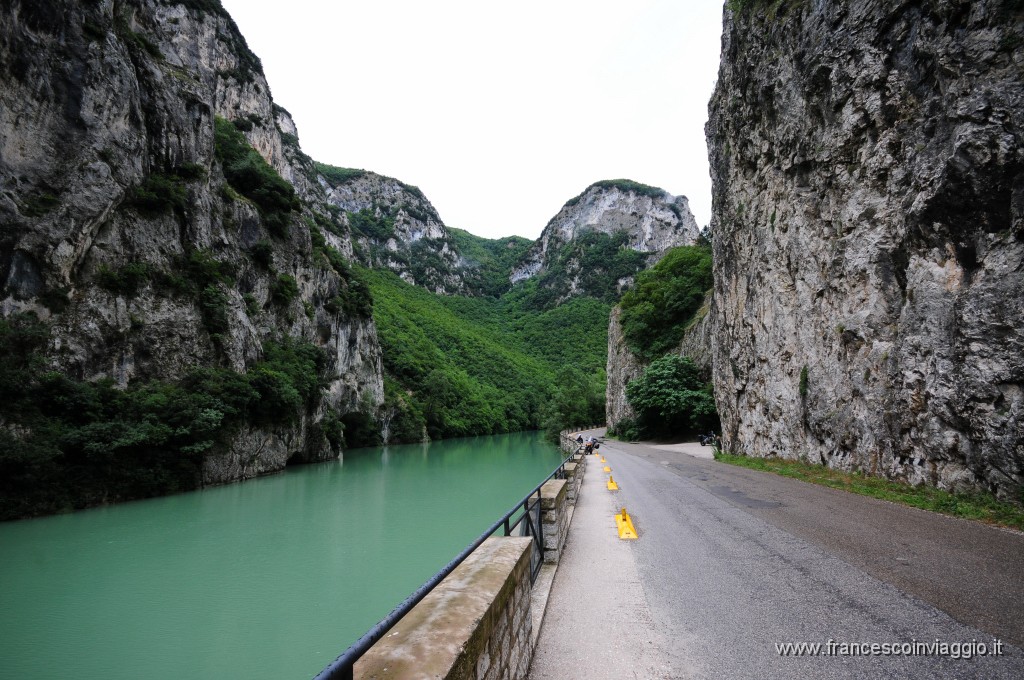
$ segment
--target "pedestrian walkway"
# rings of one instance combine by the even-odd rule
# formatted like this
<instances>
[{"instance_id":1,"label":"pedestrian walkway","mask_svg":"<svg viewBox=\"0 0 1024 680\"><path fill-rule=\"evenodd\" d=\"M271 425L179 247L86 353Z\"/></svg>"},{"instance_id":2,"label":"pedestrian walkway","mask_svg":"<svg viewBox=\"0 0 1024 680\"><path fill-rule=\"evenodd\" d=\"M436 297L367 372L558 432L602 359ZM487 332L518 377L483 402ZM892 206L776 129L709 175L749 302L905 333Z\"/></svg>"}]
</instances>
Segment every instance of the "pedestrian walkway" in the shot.
<instances>
[{"instance_id":1,"label":"pedestrian walkway","mask_svg":"<svg viewBox=\"0 0 1024 680\"><path fill-rule=\"evenodd\" d=\"M670 670L661 652L666 643L657 630L650 614L632 550L627 542L619 540L614 517L618 509L614 494L606 489L607 476L597 456L584 456L587 467L581 492L547 606L530 674L533 680L575 678L619 680L625 678L670 678Z\"/></svg>"}]
</instances>

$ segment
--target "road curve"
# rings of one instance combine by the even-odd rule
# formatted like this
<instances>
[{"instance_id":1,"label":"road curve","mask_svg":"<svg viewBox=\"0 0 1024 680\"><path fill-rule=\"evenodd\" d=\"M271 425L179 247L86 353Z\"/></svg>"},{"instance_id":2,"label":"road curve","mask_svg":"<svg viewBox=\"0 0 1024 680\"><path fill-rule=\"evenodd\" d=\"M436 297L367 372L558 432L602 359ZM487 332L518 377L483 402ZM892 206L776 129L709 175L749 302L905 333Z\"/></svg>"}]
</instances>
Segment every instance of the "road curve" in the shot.
<instances>
[{"instance_id":1,"label":"road curve","mask_svg":"<svg viewBox=\"0 0 1024 680\"><path fill-rule=\"evenodd\" d=\"M734 467L653 446L609 441L600 448L621 490L608 492L601 463L589 456L584 486L552 591L531 670L530 678L793 678L903 677L1024 678L1024 565L1024 535L751 470ZM990 655L994 638L1003 642L1002 655L955 659L947 655L886 656L844 655L789 657L779 655L777 643L818 643L985 643ZM623 505L629 509L641 538L622 542L615 535L613 514Z\"/></svg>"}]
</instances>

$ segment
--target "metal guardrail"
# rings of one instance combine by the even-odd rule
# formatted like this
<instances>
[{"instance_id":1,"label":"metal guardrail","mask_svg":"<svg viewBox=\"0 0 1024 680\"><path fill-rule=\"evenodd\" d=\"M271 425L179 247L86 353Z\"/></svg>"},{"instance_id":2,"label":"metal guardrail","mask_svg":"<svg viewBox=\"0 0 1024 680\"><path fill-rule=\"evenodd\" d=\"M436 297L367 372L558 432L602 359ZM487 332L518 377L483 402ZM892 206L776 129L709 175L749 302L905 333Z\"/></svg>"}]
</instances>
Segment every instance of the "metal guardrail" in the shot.
<instances>
[{"instance_id":1,"label":"metal guardrail","mask_svg":"<svg viewBox=\"0 0 1024 680\"><path fill-rule=\"evenodd\" d=\"M563 457L562 462L539 484L525 497L444 567L404 600L389 614L359 639L316 676L313 680L353 680L354 664L402 618L488 538L501 530L504 536L511 536L516 530L520 536L530 536L534 539L531 554L531 584L535 579L543 562L543 533L542 529L540 489L550 479L565 479L564 466L574 455Z\"/></svg>"}]
</instances>

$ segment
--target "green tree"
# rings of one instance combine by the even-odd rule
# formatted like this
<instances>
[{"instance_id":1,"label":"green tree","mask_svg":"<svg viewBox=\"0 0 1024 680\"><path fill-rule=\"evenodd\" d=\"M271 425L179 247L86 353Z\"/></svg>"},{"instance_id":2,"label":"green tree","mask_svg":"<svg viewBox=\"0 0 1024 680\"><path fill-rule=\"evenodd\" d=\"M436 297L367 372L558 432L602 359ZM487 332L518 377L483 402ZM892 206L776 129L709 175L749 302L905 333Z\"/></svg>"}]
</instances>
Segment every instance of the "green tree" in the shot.
<instances>
[{"instance_id":1,"label":"green tree","mask_svg":"<svg viewBox=\"0 0 1024 680\"><path fill-rule=\"evenodd\" d=\"M282 238L286 235L292 214L300 209L300 202L292 186L277 173L248 142L242 133L230 122L218 116L215 120L215 154L222 165L225 177L233 189L253 202L257 207L265 225L272 235Z\"/></svg>"},{"instance_id":2,"label":"green tree","mask_svg":"<svg viewBox=\"0 0 1024 680\"><path fill-rule=\"evenodd\" d=\"M558 371L552 393L542 411L542 425L549 440L557 442L559 432L564 429L576 426L587 425L603 421L605 404L603 379L599 376L589 376L575 367L566 366Z\"/></svg>"},{"instance_id":3,"label":"green tree","mask_svg":"<svg viewBox=\"0 0 1024 680\"><path fill-rule=\"evenodd\" d=\"M671 250L652 268L639 274L634 288L623 295L621 302L621 323L626 341L632 351L642 358L649 360L668 352L680 342L686 329L703 303L707 291L712 285L712 257L709 248L698 246L681 246Z\"/></svg>"},{"instance_id":4,"label":"green tree","mask_svg":"<svg viewBox=\"0 0 1024 680\"><path fill-rule=\"evenodd\" d=\"M693 433L718 427L718 421L711 386L702 380L699 370L688 357L669 355L660 358L651 363L640 377L630 382L626 389L627 399L637 414L637 423L643 436L659 437Z\"/></svg>"}]
</instances>

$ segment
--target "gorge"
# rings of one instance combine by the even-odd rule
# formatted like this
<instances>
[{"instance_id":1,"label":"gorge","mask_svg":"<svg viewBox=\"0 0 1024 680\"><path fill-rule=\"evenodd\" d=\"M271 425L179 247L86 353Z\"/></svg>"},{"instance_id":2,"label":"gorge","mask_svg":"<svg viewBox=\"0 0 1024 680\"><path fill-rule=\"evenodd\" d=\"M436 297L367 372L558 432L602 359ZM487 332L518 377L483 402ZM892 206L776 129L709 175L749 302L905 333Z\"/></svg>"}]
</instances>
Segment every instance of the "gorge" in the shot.
<instances>
[{"instance_id":1,"label":"gorge","mask_svg":"<svg viewBox=\"0 0 1024 680\"><path fill-rule=\"evenodd\" d=\"M3 405L0 409L0 516L11 519L236 481L280 470L287 464L334 459L343 447L377 442L385 419L393 441L530 429L588 408L599 419L607 310L624 286L671 244L695 238L696 227L685 198L627 180L599 181L565 206L536 245L518 237L489 241L446 227L421 191L394 178L315 162L303 152L292 116L273 101L259 60L217 0L156 0L78 3L52 0L5 4L1 33L0 168L0 292ZM561 370L575 386L563 411L541 412ZM572 337L588 335L582 354ZM415 298L424 289L446 298Z\"/></svg>"},{"instance_id":2,"label":"gorge","mask_svg":"<svg viewBox=\"0 0 1024 680\"><path fill-rule=\"evenodd\" d=\"M344 448L379 442L382 429L396 442L559 426L606 417L612 427L632 416L625 389L652 360L629 349L614 303L673 247L712 244L713 290L668 354L690 357L713 381L725 449L751 456L780 456L952 489L989 491L1019 503L1024 469L1022 171L1022 7L1014 1L904 3L738 0L726 4L720 73L706 128L714 191L711 227L701 232L685 198L624 178L599 180L565 203L534 242L516 236L490 241L446 225L423 191L396 178L315 161L304 153L293 117L273 100L260 63L218 0L11 1L0 29L0 345L6 362L0 378L0 517L13 518L225 483L281 470L288 464L335 459Z\"/></svg>"}]
</instances>

